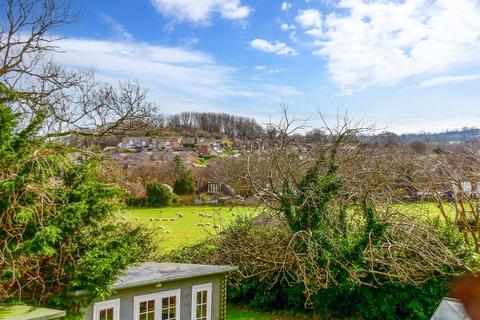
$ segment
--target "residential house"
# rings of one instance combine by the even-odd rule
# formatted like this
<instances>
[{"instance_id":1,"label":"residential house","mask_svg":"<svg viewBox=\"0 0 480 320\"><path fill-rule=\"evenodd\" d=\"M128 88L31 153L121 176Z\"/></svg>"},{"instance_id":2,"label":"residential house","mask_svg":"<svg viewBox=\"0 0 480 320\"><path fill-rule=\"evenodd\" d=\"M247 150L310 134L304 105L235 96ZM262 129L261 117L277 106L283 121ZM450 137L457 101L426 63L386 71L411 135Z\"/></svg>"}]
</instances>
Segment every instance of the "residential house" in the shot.
<instances>
[{"instance_id":1,"label":"residential house","mask_svg":"<svg viewBox=\"0 0 480 320\"><path fill-rule=\"evenodd\" d=\"M85 320L222 320L226 318L226 274L237 269L237 267L170 263L157 263L149 262L128 270L112 287L114 293L105 300L96 302L86 310ZM85 294L83 291L77 294Z\"/></svg>"},{"instance_id":2,"label":"residential house","mask_svg":"<svg viewBox=\"0 0 480 320\"><path fill-rule=\"evenodd\" d=\"M224 183L212 182L208 182L201 186L196 190L196 194L200 196L201 194L207 195L208 199L201 199L200 197L195 200L195 204L208 203L217 203L220 201L228 201L231 197L235 195L235 190L230 186Z\"/></svg>"},{"instance_id":3,"label":"residential house","mask_svg":"<svg viewBox=\"0 0 480 320\"><path fill-rule=\"evenodd\" d=\"M124 137L120 143L119 142L118 147L123 148L146 148L154 146L158 143L157 142L156 140L150 137Z\"/></svg>"}]
</instances>

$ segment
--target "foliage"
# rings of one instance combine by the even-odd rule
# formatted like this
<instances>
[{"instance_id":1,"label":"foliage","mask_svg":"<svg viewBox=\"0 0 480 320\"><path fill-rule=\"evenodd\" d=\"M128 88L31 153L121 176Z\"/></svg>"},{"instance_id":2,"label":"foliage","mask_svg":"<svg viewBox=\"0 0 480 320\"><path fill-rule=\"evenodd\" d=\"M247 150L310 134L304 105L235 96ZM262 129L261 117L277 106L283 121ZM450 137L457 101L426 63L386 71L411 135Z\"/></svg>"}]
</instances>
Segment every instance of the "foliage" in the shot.
<instances>
[{"instance_id":1,"label":"foliage","mask_svg":"<svg viewBox=\"0 0 480 320\"><path fill-rule=\"evenodd\" d=\"M164 184L160 182L156 181L155 182L151 182L147 184L146 189L146 205L152 207L162 207L167 206L178 203L178 197L172 193L168 187Z\"/></svg>"},{"instance_id":2,"label":"foliage","mask_svg":"<svg viewBox=\"0 0 480 320\"><path fill-rule=\"evenodd\" d=\"M178 176L174 184L173 189L174 193L178 195L183 195L192 194L195 192L195 188L191 171L186 170L185 165L182 160L179 156L175 156L174 161L174 165Z\"/></svg>"},{"instance_id":3,"label":"foliage","mask_svg":"<svg viewBox=\"0 0 480 320\"><path fill-rule=\"evenodd\" d=\"M49 304L70 310L69 316L77 315L84 305L109 293L109 287L122 271L130 265L147 259L153 248L150 234L143 229L119 220L116 214L122 207L123 190L115 185L99 182L97 178L100 163L98 158L83 153L73 152L63 146L39 139L37 133L45 117L40 111L29 124L19 124L19 114L13 113L9 105L15 102L16 95L0 85L0 244L0 301L22 300L32 304ZM85 296L74 298L68 292L86 289L91 293Z\"/></svg>"}]
</instances>

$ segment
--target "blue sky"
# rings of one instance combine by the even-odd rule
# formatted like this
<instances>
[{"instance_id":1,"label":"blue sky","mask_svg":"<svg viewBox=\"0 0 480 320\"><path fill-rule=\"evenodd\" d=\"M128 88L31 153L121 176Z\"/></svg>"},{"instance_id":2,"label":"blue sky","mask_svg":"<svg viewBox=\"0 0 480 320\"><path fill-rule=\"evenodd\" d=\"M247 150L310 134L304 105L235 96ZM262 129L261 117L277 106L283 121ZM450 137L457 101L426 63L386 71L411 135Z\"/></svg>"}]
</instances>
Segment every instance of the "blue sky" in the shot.
<instances>
[{"instance_id":1,"label":"blue sky","mask_svg":"<svg viewBox=\"0 0 480 320\"><path fill-rule=\"evenodd\" d=\"M61 63L72 68L95 68L98 80L116 82L120 80L135 79L148 89L150 98L158 104L162 113L185 111L217 111L255 117L262 122L279 119L281 103L288 103L290 115L303 119L311 118L309 125L318 126L320 111L328 121L335 121L338 114L396 132L434 131L480 125L480 2L476 0L294 0L288 1L254 0L82 0L75 3L74 10L80 14L76 22L56 31L67 38L59 44L63 52L54 57Z\"/></svg>"}]
</instances>

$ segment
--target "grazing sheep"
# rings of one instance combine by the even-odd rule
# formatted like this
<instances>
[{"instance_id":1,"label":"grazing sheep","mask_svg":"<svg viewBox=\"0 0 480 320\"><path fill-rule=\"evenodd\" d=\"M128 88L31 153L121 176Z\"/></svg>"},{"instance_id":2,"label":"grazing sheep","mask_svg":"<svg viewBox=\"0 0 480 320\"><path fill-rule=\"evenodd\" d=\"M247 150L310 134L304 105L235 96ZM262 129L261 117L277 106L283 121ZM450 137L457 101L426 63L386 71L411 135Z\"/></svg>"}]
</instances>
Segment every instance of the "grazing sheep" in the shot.
<instances>
[{"instance_id":1,"label":"grazing sheep","mask_svg":"<svg viewBox=\"0 0 480 320\"><path fill-rule=\"evenodd\" d=\"M205 226L205 224L203 223L198 223L197 226Z\"/></svg>"},{"instance_id":2,"label":"grazing sheep","mask_svg":"<svg viewBox=\"0 0 480 320\"><path fill-rule=\"evenodd\" d=\"M161 218L155 218L156 221L161 221Z\"/></svg>"},{"instance_id":3,"label":"grazing sheep","mask_svg":"<svg viewBox=\"0 0 480 320\"><path fill-rule=\"evenodd\" d=\"M206 215L207 218L212 218L214 216L210 215Z\"/></svg>"},{"instance_id":4,"label":"grazing sheep","mask_svg":"<svg viewBox=\"0 0 480 320\"><path fill-rule=\"evenodd\" d=\"M163 229L161 230L165 229L165 226L161 225L160 224L159 229Z\"/></svg>"},{"instance_id":5,"label":"grazing sheep","mask_svg":"<svg viewBox=\"0 0 480 320\"><path fill-rule=\"evenodd\" d=\"M173 218L170 218L169 221L175 221L177 219Z\"/></svg>"},{"instance_id":6,"label":"grazing sheep","mask_svg":"<svg viewBox=\"0 0 480 320\"><path fill-rule=\"evenodd\" d=\"M138 221L140 220L139 217L136 217L135 220Z\"/></svg>"},{"instance_id":7,"label":"grazing sheep","mask_svg":"<svg viewBox=\"0 0 480 320\"><path fill-rule=\"evenodd\" d=\"M126 220L128 219L124 216L122 216L121 218L122 220Z\"/></svg>"},{"instance_id":8,"label":"grazing sheep","mask_svg":"<svg viewBox=\"0 0 480 320\"><path fill-rule=\"evenodd\" d=\"M204 224L207 226L210 226L212 224L208 222Z\"/></svg>"},{"instance_id":9,"label":"grazing sheep","mask_svg":"<svg viewBox=\"0 0 480 320\"><path fill-rule=\"evenodd\" d=\"M220 228L220 225L215 224L214 223L213 228L217 229Z\"/></svg>"},{"instance_id":10,"label":"grazing sheep","mask_svg":"<svg viewBox=\"0 0 480 320\"><path fill-rule=\"evenodd\" d=\"M162 218L161 221L169 221L169 218Z\"/></svg>"},{"instance_id":11,"label":"grazing sheep","mask_svg":"<svg viewBox=\"0 0 480 320\"><path fill-rule=\"evenodd\" d=\"M171 233L171 230L165 230L164 233Z\"/></svg>"},{"instance_id":12,"label":"grazing sheep","mask_svg":"<svg viewBox=\"0 0 480 320\"><path fill-rule=\"evenodd\" d=\"M177 215L181 218L182 218L185 216L181 213Z\"/></svg>"},{"instance_id":13,"label":"grazing sheep","mask_svg":"<svg viewBox=\"0 0 480 320\"><path fill-rule=\"evenodd\" d=\"M150 218L150 221L154 221L154 218Z\"/></svg>"}]
</instances>

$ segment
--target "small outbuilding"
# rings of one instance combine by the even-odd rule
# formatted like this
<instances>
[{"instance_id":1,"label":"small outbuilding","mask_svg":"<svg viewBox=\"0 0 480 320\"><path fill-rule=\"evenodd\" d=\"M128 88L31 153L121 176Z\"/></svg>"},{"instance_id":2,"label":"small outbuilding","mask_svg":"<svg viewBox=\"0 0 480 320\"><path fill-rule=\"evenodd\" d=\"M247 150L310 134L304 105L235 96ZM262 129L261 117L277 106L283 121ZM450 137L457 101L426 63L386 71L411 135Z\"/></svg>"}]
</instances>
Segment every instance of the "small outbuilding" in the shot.
<instances>
[{"instance_id":1,"label":"small outbuilding","mask_svg":"<svg viewBox=\"0 0 480 320\"><path fill-rule=\"evenodd\" d=\"M61 310L52 309L39 307L35 307L26 305L0 305L0 319L5 320L50 320L63 318L66 314L66 312Z\"/></svg>"},{"instance_id":2,"label":"small outbuilding","mask_svg":"<svg viewBox=\"0 0 480 320\"><path fill-rule=\"evenodd\" d=\"M470 320L470 318L464 309L463 305L459 300L451 298L444 298L440 303L437 308L435 312L431 318L431 320Z\"/></svg>"},{"instance_id":3,"label":"small outbuilding","mask_svg":"<svg viewBox=\"0 0 480 320\"><path fill-rule=\"evenodd\" d=\"M86 310L85 320L224 320L226 313L226 274L238 268L233 266L225 266L167 263L155 263L149 262L128 270L112 287L114 294L104 301L98 301Z\"/></svg>"}]
</instances>

